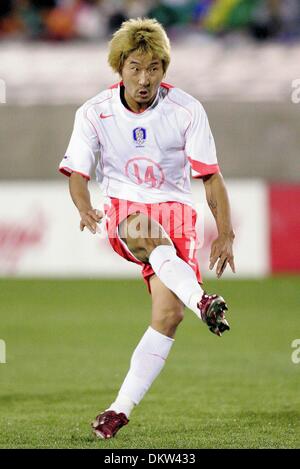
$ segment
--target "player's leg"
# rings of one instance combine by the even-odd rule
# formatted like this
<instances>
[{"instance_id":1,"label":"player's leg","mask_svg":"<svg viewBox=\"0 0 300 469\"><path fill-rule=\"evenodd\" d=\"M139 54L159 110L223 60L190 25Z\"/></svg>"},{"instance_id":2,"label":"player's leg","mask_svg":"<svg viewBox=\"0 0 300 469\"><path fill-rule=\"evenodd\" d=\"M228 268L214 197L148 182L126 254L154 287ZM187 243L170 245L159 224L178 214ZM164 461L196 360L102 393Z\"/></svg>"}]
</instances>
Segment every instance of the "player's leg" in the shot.
<instances>
[{"instance_id":1,"label":"player's leg","mask_svg":"<svg viewBox=\"0 0 300 469\"><path fill-rule=\"evenodd\" d=\"M152 310L151 327L162 334L172 338L174 338L177 327L184 318L184 306L182 302L170 289L166 287L156 275L153 275L150 280L152 303Z\"/></svg>"},{"instance_id":2,"label":"player's leg","mask_svg":"<svg viewBox=\"0 0 300 469\"><path fill-rule=\"evenodd\" d=\"M115 400L106 411L98 415L92 425L96 436L107 439L113 437L121 427L127 424L131 411L141 400L162 369L173 344L176 328L183 318L184 305L178 297L168 288L163 284L159 278L153 275L150 280L152 300L152 315L151 324L136 347L131 358L129 370ZM140 259L148 258L150 253L150 247L144 245L144 236L148 237L148 227L151 231L151 222L146 221L146 231L142 232L136 244L129 242L133 255ZM152 237L154 243L173 247L171 242L162 231L160 226L156 237ZM124 225L118 230L121 237L126 241Z\"/></svg>"},{"instance_id":3,"label":"player's leg","mask_svg":"<svg viewBox=\"0 0 300 469\"><path fill-rule=\"evenodd\" d=\"M227 307L223 298L218 295L208 295L204 292L199 283L193 268L186 262L178 256L176 250L171 241L160 224L143 213L139 213L131 215L120 224L119 231L120 236L126 244L130 252L139 260L144 263L149 263L156 275L166 287L173 291L178 298L201 319L207 324L211 332L221 336L222 332L229 330L229 326L225 318L225 311Z\"/></svg>"},{"instance_id":4,"label":"player's leg","mask_svg":"<svg viewBox=\"0 0 300 469\"><path fill-rule=\"evenodd\" d=\"M121 238L126 244L130 252L139 260L144 263L149 263L156 275L166 287L172 291L187 307L194 311L197 316L200 317L198 304L201 299L204 292L199 284L193 269L177 255L176 250L172 242L159 223L142 213L131 215L120 224L119 229L119 234Z\"/></svg>"},{"instance_id":5,"label":"player's leg","mask_svg":"<svg viewBox=\"0 0 300 469\"><path fill-rule=\"evenodd\" d=\"M136 347L132 356L128 373L121 387L117 398L109 409L118 413L123 412L128 417L133 407L139 403L151 385L162 369L173 344L176 329L182 320L184 315L184 305L155 275L150 278L152 302L152 317L151 324Z\"/></svg>"},{"instance_id":6,"label":"player's leg","mask_svg":"<svg viewBox=\"0 0 300 469\"><path fill-rule=\"evenodd\" d=\"M105 412L97 416L93 424L94 432L98 437L107 438L114 436L119 429L128 423L128 419L132 410L143 398L156 378L162 370L174 342L174 337L177 327L183 319L184 313L184 306L174 293L167 288L155 275L150 278L152 302L152 314L151 325L146 331L133 353L130 363L130 367L116 399Z\"/></svg>"},{"instance_id":7,"label":"player's leg","mask_svg":"<svg viewBox=\"0 0 300 469\"><path fill-rule=\"evenodd\" d=\"M143 214L129 216L120 226L119 233L133 255L142 262L149 262L154 270L159 275L151 277L152 309L152 318L151 325L147 330L136 348L132 356L128 373L121 387L117 398L105 412L97 416L92 425L94 432L98 437L107 438L114 436L119 429L128 423L128 418L134 406L138 404L162 369L166 359L174 342L173 338L177 327L183 318L183 302L192 309L193 295L197 294L196 308L195 312L199 316L198 302L205 301L209 297L203 293L192 268L176 255L176 250L160 225ZM130 228L130 223L134 221L136 228L140 222L138 237L133 235L134 230ZM152 254L155 254L155 259L151 262ZM200 309L200 317L203 317ZM163 268L166 264L167 269Z\"/></svg>"}]
</instances>

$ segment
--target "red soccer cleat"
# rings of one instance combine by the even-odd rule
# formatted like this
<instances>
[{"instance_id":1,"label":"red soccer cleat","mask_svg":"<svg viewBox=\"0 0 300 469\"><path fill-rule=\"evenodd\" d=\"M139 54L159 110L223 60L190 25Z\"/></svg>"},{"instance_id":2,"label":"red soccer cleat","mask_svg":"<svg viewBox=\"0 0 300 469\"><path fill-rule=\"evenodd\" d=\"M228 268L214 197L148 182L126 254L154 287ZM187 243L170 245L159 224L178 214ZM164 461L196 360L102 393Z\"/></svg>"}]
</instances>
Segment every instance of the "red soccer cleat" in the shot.
<instances>
[{"instance_id":1,"label":"red soccer cleat","mask_svg":"<svg viewBox=\"0 0 300 469\"><path fill-rule=\"evenodd\" d=\"M228 308L223 297L215 294L209 295L204 292L200 301L198 304L202 320L207 324L211 332L219 336L221 336L223 332L230 329L229 325L225 317L225 312Z\"/></svg>"},{"instance_id":2,"label":"red soccer cleat","mask_svg":"<svg viewBox=\"0 0 300 469\"><path fill-rule=\"evenodd\" d=\"M115 411L109 410L98 415L92 423L92 430L94 434L97 438L108 439L114 437L118 430L129 422L129 421L124 413L119 413L118 415Z\"/></svg>"}]
</instances>

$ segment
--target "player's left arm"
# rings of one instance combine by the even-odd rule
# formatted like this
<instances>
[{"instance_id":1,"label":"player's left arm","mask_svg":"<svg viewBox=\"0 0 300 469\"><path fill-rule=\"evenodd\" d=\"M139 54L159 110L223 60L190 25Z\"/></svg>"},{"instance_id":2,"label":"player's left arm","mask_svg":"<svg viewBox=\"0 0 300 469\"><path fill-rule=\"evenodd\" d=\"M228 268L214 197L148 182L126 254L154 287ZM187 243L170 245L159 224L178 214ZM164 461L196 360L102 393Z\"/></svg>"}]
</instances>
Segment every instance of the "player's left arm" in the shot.
<instances>
[{"instance_id":1,"label":"player's left arm","mask_svg":"<svg viewBox=\"0 0 300 469\"><path fill-rule=\"evenodd\" d=\"M227 190L222 176L220 173L216 173L203 177L203 179L207 202L214 217L216 222L218 233L218 237L213 242L211 247L210 262L209 270L213 269L217 261L216 273L218 278L220 278L228 263L235 274L235 269L233 251L233 243L235 235L232 227L230 205Z\"/></svg>"}]
</instances>

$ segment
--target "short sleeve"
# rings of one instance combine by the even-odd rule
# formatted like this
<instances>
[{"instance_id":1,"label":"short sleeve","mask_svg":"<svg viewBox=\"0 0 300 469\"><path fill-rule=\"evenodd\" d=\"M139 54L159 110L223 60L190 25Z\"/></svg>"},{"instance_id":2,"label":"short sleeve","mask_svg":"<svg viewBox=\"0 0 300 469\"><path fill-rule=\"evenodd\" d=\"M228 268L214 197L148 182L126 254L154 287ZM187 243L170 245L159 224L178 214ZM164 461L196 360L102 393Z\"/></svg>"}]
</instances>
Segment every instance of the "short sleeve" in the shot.
<instances>
[{"instance_id":1,"label":"short sleeve","mask_svg":"<svg viewBox=\"0 0 300 469\"><path fill-rule=\"evenodd\" d=\"M198 178L207 175L217 173L220 171L218 164L214 139L211 131L206 113L201 104L197 101L195 101L191 110L192 119L186 133L185 151L191 166L192 172L192 177Z\"/></svg>"},{"instance_id":2,"label":"short sleeve","mask_svg":"<svg viewBox=\"0 0 300 469\"><path fill-rule=\"evenodd\" d=\"M59 166L59 171L65 175L70 176L72 172L77 172L89 180L93 174L97 163L98 154L100 147L98 136L95 129L90 121L89 121L83 108L81 107L76 111L74 126L70 141L65 154Z\"/></svg>"}]
</instances>

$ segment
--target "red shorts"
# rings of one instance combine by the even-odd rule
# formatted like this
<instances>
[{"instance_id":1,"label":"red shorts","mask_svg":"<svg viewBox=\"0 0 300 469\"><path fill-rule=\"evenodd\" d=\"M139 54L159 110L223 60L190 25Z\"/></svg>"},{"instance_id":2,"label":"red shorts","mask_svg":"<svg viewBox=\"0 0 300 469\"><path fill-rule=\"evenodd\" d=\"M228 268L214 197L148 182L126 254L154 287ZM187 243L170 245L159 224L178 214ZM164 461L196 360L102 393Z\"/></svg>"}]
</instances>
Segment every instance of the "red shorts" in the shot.
<instances>
[{"instance_id":1,"label":"red shorts","mask_svg":"<svg viewBox=\"0 0 300 469\"><path fill-rule=\"evenodd\" d=\"M106 218L106 226L110 243L115 252L125 259L142 266L142 273L144 280L147 285L149 293L151 293L150 284L150 279L154 272L150 264L141 262L131 254L126 244L120 239L118 231L118 225L131 214L136 213L143 213L156 221L162 226L174 245L178 256L190 265L193 269L197 277L199 283L202 283L200 270L196 253L198 244L195 226L197 218L197 213L191 206L177 202L165 202L154 204L146 204L128 201L111 197L111 205L105 205L104 207Z\"/></svg>"}]
</instances>

